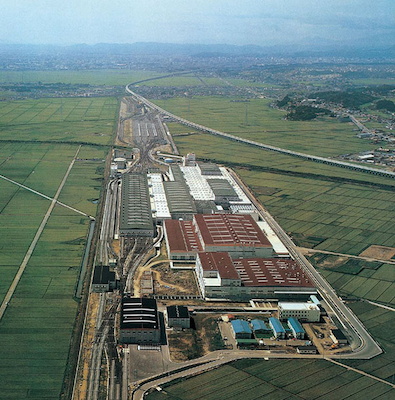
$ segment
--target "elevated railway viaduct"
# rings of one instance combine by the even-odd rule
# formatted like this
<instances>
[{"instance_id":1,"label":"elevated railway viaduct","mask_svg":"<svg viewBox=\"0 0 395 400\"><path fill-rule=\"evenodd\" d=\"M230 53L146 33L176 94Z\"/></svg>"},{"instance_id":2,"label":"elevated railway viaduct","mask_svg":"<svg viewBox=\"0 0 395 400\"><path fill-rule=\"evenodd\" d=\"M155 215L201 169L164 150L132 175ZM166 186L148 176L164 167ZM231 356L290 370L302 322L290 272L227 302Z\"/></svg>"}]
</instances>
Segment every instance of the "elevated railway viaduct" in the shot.
<instances>
[{"instance_id":1,"label":"elevated railway viaduct","mask_svg":"<svg viewBox=\"0 0 395 400\"><path fill-rule=\"evenodd\" d=\"M387 171L369 167L357 165L328 158L311 155L281 148L246 139L223 132L192 122L168 112L140 95L134 92L130 88L133 84L126 85L126 92L130 94L134 99L143 103L148 107L156 110L162 114L171 118L177 122L194 129L217 136L223 137L230 140L253 146L267 150L289 155L307 160L361 172L372 174L389 178L395 178L395 172Z\"/></svg>"}]
</instances>

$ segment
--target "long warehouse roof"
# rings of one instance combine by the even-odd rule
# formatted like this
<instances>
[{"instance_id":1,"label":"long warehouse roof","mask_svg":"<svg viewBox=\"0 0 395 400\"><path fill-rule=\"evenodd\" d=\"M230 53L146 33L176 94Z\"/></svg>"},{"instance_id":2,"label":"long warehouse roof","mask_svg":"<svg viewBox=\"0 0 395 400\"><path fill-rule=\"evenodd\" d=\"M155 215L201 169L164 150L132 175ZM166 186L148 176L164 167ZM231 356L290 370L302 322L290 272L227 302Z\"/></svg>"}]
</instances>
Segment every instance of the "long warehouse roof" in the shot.
<instances>
[{"instance_id":1,"label":"long warehouse roof","mask_svg":"<svg viewBox=\"0 0 395 400\"><path fill-rule=\"evenodd\" d=\"M150 200L146 175L138 173L132 173L128 174L124 174L122 178L121 214L120 219L120 230L138 230L153 229L153 223L151 211Z\"/></svg>"}]
</instances>

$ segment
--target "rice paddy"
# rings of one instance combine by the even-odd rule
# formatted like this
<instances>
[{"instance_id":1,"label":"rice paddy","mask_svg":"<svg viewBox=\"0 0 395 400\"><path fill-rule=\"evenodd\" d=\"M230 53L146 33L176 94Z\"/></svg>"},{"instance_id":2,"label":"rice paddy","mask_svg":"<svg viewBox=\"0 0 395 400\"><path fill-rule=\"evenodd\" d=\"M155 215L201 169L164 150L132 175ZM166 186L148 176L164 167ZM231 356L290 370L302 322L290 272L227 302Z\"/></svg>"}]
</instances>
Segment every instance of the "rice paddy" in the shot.
<instances>
[{"instance_id":1,"label":"rice paddy","mask_svg":"<svg viewBox=\"0 0 395 400\"><path fill-rule=\"evenodd\" d=\"M392 394L391 387L383 383L323 360L250 360L237 361L211 371L180 381L162 386L162 391L155 391L145 397L149 400L159 400L163 399L178 400L214 400L219 398L234 399L242 398L247 400L270 399L286 400L291 399L319 400L346 399L390 399Z\"/></svg>"}]
</instances>

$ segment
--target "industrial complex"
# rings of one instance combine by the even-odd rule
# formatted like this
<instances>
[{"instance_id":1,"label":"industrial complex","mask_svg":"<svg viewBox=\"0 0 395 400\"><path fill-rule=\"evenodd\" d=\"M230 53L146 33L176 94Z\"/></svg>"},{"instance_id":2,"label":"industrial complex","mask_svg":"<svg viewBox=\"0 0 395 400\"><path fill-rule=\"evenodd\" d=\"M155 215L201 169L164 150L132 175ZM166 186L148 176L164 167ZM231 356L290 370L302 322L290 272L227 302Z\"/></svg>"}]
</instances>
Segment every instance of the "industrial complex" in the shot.
<instances>
[{"instance_id":1,"label":"industrial complex","mask_svg":"<svg viewBox=\"0 0 395 400\"><path fill-rule=\"evenodd\" d=\"M120 241L122 248L146 248L146 262L139 258L135 265L136 271L151 258L161 257L167 261L152 264L167 265L159 270L144 267L133 288L128 281L118 281L108 266L96 266L91 288L92 292L105 292L124 285L116 332L118 341L123 345L150 346L155 349L166 341L165 332L182 332L195 329L194 318L196 303L192 308L186 305L185 299L195 299L200 304L230 304L221 308L223 321L219 326L222 339L227 348L270 349L283 342L287 343L287 351L302 354L315 354L321 350L310 341L317 327L306 330L311 324L327 324L330 320L314 281L298 261L290 253L288 248L242 186L232 171L214 164L197 162L193 153L184 157L170 158L161 167L131 172L118 160L113 174L119 178L113 190L118 189L119 205L114 219L120 224L114 230L114 238ZM347 345L348 340L333 323L328 334L334 348ZM168 279L171 275L177 278L180 295L171 294L175 287ZM240 310L237 316L226 314L227 310ZM156 250L155 257L148 250L154 246ZM185 270L186 281L179 280ZM160 300L171 301L165 307Z\"/></svg>"},{"instance_id":2,"label":"industrial complex","mask_svg":"<svg viewBox=\"0 0 395 400\"><path fill-rule=\"evenodd\" d=\"M105 332L116 345L111 356L116 362L115 371L123 370L122 375L125 382L122 392L128 393L128 382L167 372L174 356L185 362L214 350L227 351L231 358L239 350L258 350L267 355L281 353L293 356L313 356L318 353L327 356L352 354L354 340L337 315L338 302L325 294L330 292L295 249L289 238L249 191L231 169L211 163L197 161L193 153L182 156L156 150L152 143L163 144L171 140L165 124L141 102L135 101L127 105L130 115L140 115L133 120L131 132L123 131L122 142L130 134L138 148L131 151L114 151L100 240L101 250L97 259L90 289L100 300L98 315L105 322L98 328L93 346L98 354L102 354L104 345L98 333ZM136 367L141 362L147 370L143 373ZM158 353L141 354L144 350Z\"/></svg>"}]
</instances>

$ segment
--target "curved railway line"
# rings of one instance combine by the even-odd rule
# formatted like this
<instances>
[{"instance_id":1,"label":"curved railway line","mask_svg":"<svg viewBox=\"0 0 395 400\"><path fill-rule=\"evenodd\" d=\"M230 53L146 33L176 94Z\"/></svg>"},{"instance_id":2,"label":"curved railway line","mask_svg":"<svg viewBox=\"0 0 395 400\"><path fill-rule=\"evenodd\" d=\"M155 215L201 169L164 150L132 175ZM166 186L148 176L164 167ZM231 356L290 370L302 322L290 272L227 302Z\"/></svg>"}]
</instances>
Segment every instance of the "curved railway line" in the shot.
<instances>
[{"instance_id":1,"label":"curved railway line","mask_svg":"<svg viewBox=\"0 0 395 400\"><path fill-rule=\"evenodd\" d=\"M223 132L192 122L171 113L158 106L130 89L136 83L132 83L127 85L125 89L132 97L146 105L146 106L156 110L162 114L168 116L177 122L194 129L217 136L223 137L227 139L249 145L263 149L280 153L300 158L307 160L329 165L353 170L357 171L381 176L389 178L395 178L395 172L387 171L369 167L357 165L351 163L335 160L328 158L303 153L281 148L243 138Z\"/></svg>"}]
</instances>

